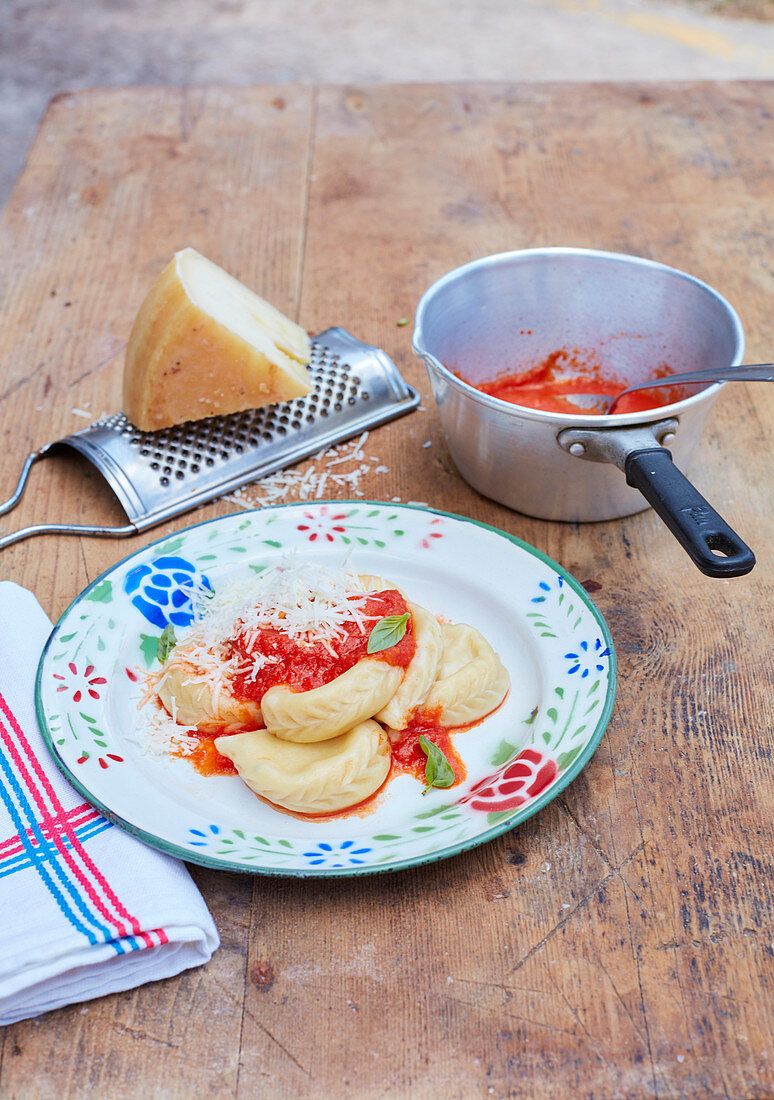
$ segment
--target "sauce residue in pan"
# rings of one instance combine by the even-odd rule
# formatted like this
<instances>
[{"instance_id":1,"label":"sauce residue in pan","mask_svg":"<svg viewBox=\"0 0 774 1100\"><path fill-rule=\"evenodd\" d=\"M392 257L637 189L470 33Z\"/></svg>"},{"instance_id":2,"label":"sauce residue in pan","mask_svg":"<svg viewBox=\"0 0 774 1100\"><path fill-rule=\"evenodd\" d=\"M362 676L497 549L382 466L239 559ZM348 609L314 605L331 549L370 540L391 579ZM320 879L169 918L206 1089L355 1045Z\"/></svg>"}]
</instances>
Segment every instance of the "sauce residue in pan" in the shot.
<instances>
[{"instance_id":1,"label":"sauce residue in pan","mask_svg":"<svg viewBox=\"0 0 774 1100\"><path fill-rule=\"evenodd\" d=\"M484 393L515 405L556 413L603 415L605 410L600 406L594 406L585 401L573 401L573 395L596 394L612 397L624 390L628 383L615 376L611 370L602 366L592 354L575 349L561 348L549 354L540 362L521 371L510 371L499 374L488 380L473 382L458 371L453 371L457 377ZM671 404L684 396L685 388L676 385L626 395L616 406L616 414L641 412ZM650 372L650 377L661 379L675 373L670 366L662 363Z\"/></svg>"}]
</instances>

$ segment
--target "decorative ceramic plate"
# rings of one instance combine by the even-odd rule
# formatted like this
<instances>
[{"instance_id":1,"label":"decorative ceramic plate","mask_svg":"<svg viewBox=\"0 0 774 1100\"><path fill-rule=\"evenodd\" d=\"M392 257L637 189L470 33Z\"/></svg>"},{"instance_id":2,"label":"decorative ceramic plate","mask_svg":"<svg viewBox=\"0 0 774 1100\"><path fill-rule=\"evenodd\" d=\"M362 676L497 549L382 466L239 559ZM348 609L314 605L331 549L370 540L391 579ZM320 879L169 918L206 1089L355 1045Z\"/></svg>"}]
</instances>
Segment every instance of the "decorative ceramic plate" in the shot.
<instances>
[{"instance_id":1,"label":"decorative ceramic plate","mask_svg":"<svg viewBox=\"0 0 774 1100\"><path fill-rule=\"evenodd\" d=\"M542 808L576 776L592 755L609 721L615 694L615 656L607 625L582 588L563 569L527 544L498 530L446 513L394 504L330 502L279 506L239 513L194 526L136 552L94 581L60 618L42 656L37 679L37 714L49 748L72 784L110 819L150 845L189 861L230 870L285 875L349 875L398 869L454 855L507 831ZM476 626L494 647L510 674L512 686L504 705L478 725L453 737L466 768L468 778L451 789L426 788L407 773L391 778L366 811L311 821L282 813L256 798L237 776L202 777L183 759L147 754L137 736L142 674L155 660L157 640L167 624L182 628L192 621L191 590L250 579L289 553L333 567L346 563L357 572L382 575L438 616Z\"/></svg>"}]
</instances>

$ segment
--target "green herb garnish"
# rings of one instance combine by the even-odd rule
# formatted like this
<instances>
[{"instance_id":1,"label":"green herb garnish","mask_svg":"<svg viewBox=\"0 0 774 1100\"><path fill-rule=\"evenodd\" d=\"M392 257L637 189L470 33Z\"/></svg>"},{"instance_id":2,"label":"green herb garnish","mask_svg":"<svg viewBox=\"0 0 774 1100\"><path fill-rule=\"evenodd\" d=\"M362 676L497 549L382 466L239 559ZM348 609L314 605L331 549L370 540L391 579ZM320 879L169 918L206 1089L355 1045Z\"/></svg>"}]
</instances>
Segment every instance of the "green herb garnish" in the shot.
<instances>
[{"instance_id":1,"label":"green herb garnish","mask_svg":"<svg viewBox=\"0 0 774 1100\"><path fill-rule=\"evenodd\" d=\"M387 649L397 644L405 635L410 614L407 612L401 615L390 615L379 620L373 628L369 636L367 646L367 654L373 654Z\"/></svg>"},{"instance_id":2,"label":"green herb garnish","mask_svg":"<svg viewBox=\"0 0 774 1100\"><path fill-rule=\"evenodd\" d=\"M163 664L167 659L170 653L177 643L174 627L170 624L168 624L158 639L157 644L157 658Z\"/></svg>"},{"instance_id":3,"label":"green herb garnish","mask_svg":"<svg viewBox=\"0 0 774 1100\"><path fill-rule=\"evenodd\" d=\"M455 773L446 756L438 746L423 735L420 735L418 743L427 756L427 761L425 772L426 787L423 794L427 793L432 787L445 788L451 787L455 780Z\"/></svg>"}]
</instances>

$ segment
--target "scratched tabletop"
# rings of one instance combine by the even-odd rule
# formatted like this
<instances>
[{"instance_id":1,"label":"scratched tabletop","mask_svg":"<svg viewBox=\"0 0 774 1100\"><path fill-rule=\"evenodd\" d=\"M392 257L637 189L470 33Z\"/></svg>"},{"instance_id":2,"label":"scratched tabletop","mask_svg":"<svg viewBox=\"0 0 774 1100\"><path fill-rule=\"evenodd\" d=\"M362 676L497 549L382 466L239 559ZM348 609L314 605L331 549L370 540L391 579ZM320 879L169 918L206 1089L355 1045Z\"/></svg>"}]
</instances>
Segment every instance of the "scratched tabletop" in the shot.
<instances>
[{"instance_id":1,"label":"scratched tabletop","mask_svg":"<svg viewBox=\"0 0 774 1100\"><path fill-rule=\"evenodd\" d=\"M771 479L774 390L765 384L726 387L692 461L691 479L758 555L754 572L734 581L705 578L650 510L612 523L568 524L530 519L483 498L461 480L449 456L424 370L410 349L413 314L422 292L443 273L469 260L503 250L550 245L591 247L649 257L693 273L731 300L745 325L748 363L774 359L774 83L656 83L131 89L59 96L50 106L0 225L0 500L10 495L26 454L120 408L123 348L141 299L174 251L189 245L213 259L314 333L336 324L385 351L422 396L421 408L340 448L335 467L318 457L145 534L124 540L43 535L1 552L0 576L30 588L54 621L90 581L131 551L193 522L277 502L318 498L424 502L515 534L565 567L590 593L611 629L619 661L618 698L609 726L592 760L562 794L517 829L453 858L385 875L312 880L244 875L190 865L223 939L210 964L181 976L6 1027L0 1038L0 1094L17 1097L404 1097L761 1098L774 1096L774 931L772 927L774 514ZM121 507L96 470L73 454L37 464L20 507L0 521L0 533L47 520L124 524Z\"/></svg>"}]
</instances>

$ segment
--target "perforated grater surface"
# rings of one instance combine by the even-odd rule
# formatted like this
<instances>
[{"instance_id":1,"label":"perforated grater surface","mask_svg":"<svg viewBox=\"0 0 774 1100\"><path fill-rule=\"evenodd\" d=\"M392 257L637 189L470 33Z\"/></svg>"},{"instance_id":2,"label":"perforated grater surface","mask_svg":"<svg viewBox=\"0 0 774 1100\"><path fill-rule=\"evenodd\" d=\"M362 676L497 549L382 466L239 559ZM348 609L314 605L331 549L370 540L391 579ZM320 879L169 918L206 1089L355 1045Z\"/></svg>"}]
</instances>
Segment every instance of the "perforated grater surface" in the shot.
<instances>
[{"instance_id":1,"label":"perforated grater surface","mask_svg":"<svg viewBox=\"0 0 774 1100\"><path fill-rule=\"evenodd\" d=\"M57 533L122 537L136 534L246 484L410 411L419 404L419 394L404 382L392 361L380 349L364 344L338 326L324 331L312 341L311 377L315 388L309 395L281 404L189 423L155 432L141 432L120 413L102 419L84 430L44 446L28 456L12 498L0 506L0 516L11 510L19 501L32 464L62 448L76 450L100 471L120 502L130 523L117 527L41 523L0 537L0 549L38 533Z\"/></svg>"}]
</instances>

